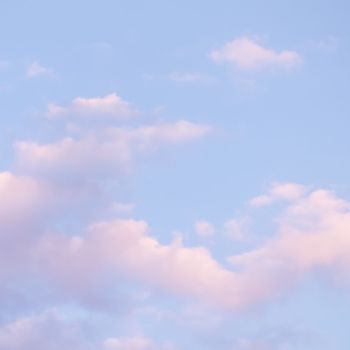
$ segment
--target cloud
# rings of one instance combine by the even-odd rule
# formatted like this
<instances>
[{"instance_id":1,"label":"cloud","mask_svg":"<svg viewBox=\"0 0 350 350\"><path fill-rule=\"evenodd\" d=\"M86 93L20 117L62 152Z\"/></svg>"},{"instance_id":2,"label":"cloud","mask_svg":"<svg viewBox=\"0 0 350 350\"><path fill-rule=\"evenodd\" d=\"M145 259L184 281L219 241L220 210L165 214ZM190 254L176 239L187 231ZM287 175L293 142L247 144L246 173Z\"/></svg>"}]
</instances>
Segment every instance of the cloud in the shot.
<instances>
[{"instance_id":1,"label":"cloud","mask_svg":"<svg viewBox=\"0 0 350 350\"><path fill-rule=\"evenodd\" d=\"M239 69L248 71L251 70L259 70L267 68L285 68L289 69L299 64L302 60L300 55L296 52L287 50L279 52L264 47L254 40L247 37L241 37L225 44L225 46L221 49L212 51L209 56L215 63L228 63L233 65Z\"/></svg>"},{"instance_id":2,"label":"cloud","mask_svg":"<svg viewBox=\"0 0 350 350\"><path fill-rule=\"evenodd\" d=\"M202 220L201 221L197 221L195 224L195 231L197 235L202 236L213 236L215 233L215 229L213 225L206 221Z\"/></svg>"},{"instance_id":3,"label":"cloud","mask_svg":"<svg viewBox=\"0 0 350 350\"><path fill-rule=\"evenodd\" d=\"M276 201L280 200L284 200L288 201L293 200L299 198L306 192L306 188L301 185L293 183L275 183L271 185L269 190L267 194L255 197L249 201L249 204L254 207L260 207L269 205Z\"/></svg>"},{"instance_id":4,"label":"cloud","mask_svg":"<svg viewBox=\"0 0 350 350\"><path fill-rule=\"evenodd\" d=\"M154 288L167 291L172 294L217 306L233 306L236 301L234 275L214 260L208 250L201 247L187 248L182 245L181 240L176 239L168 245L163 245L155 238L148 234L149 228L146 222L131 220L116 220L114 221L97 223L89 227L86 233L80 236L67 239L53 235L43 238L38 249L39 263L47 269L46 275L59 280L69 288L73 287L74 290L85 290L87 285L92 288L97 277L109 266L109 271L113 268L116 276L123 276L145 284Z\"/></svg>"},{"instance_id":5,"label":"cloud","mask_svg":"<svg viewBox=\"0 0 350 350\"><path fill-rule=\"evenodd\" d=\"M176 82L183 83L190 83L203 81L207 80L207 78L200 74L196 73L188 73L174 72L169 75L169 79Z\"/></svg>"},{"instance_id":6,"label":"cloud","mask_svg":"<svg viewBox=\"0 0 350 350\"><path fill-rule=\"evenodd\" d=\"M203 137L210 131L210 127L185 121L179 121L174 123L149 125L132 128L108 128L101 131L95 131L87 132L80 140L67 137L55 143L44 144L22 141L15 144L17 159L16 165L18 169L35 174L41 174L59 177L65 176L80 177L112 177L129 172L131 168L133 160L136 155L154 151L166 144L182 144Z\"/></svg>"},{"instance_id":7,"label":"cloud","mask_svg":"<svg viewBox=\"0 0 350 350\"><path fill-rule=\"evenodd\" d=\"M26 350L30 349L41 350L94 350L84 339L82 332L77 324L63 320L56 312L52 311L30 317L22 318L0 327L0 348L8 350Z\"/></svg>"},{"instance_id":8,"label":"cloud","mask_svg":"<svg viewBox=\"0 0 350 350\"><path fill-rule=\"evenodd\" d=\"M87 189L77 186L68 188L55 186L51 183L43 179L39 180L28 176L22 176L9 172L2 172L0 175L0 278L2 283L0 283L0 290L4 288L8 289L7 281L13 279L16 274L22 276L29 272L33 266L33 255L37 246L38 241L51 226L59 219L63 222L69 218L69 214L73 209L76 216L79 216L79 210L81 203L85 203L86 199L91 197ZM14 282L10 289L16 285Z\"/></svg>"},{"instance_id":9,"label":"cloud","mask_svg":"<svg viewBox=\"0 0 350 350\"><path fill-rule=\"evenodd\" d=\"M51 118L66 116L81 117L90 117L99 118L106 117L118 119L131 117L137 114L137 111L127 102L115 93L112 93L105 96L89 98L78 97L73 100L70 105L65 107L52 103L48 105L47 116Z\"/></svg>"},{"instance_id":10,"label":"cloud","mask_svg":"<svg viewBox=\"0 0 350 350\"><path fill-rule=\"evenodd\" d=\"M141 336L137 336L133 337L129 337L109 338L105 340L104 345L105 350L175 350L177 349L173 344L169 343L157 343L153 340L149 338Z\"/></svg>"},{"instance_id":11,"label":"cloud","mask_svg":"<svg viewBox=\"0 0 350 350\"><path fill-rule=\"evenodd\" d=\"M104 344L106 350L155 350L154 343L151 339L144 337L131 337L129 338L110 338L105 341Z\"/></svg>"},{"instance_id":12,"label":"cloud","mask_svg":"<svg viewBox=\"0 0 350 350\"><path fill-rule=\"evenodd\" d=\"M324 275L345 283L350 283L347 276L350 268L350 235L350 204L329 191L319 190L302 192L281 190L298 188L294 186L274 185L270 191L289 200L277 222L278 226L276 232L255 248L228 258L229 268L214 258L209 250L203 247L186 247L178 237L168 244L160 243L158 239L150 235L150 227L146 222L134 220L117 220L97 222L91 225L79 235L74 236L51 233L41 234L35 243L28 247L30 259L26 258L26 266L31 266L54 288L82 302L87 298L87 294L99 293L100 288L109 286L112 281L119 283L128 279L151 289L163 291L202 304L222 308L233 311L276 297L315 271L324 271Z\"/></svg>"},{"instance_id":13,"label":"cloud","mask_svg":"<svg viewBox=\"0 0 350 350\"><path fill-rule=\"evenodd\" d=\"M51 70L41 65L36 61L35 61L27 67L27 77L30 78L34 78L40 76L51 76L52 74Z\"/></svg>"},{"instance_id":14,"label":"cloud","mask_svg":"<svg viewBox=\"0 0 350 350\"><path fill-rule=\"evenodd\" d=\"M256 249L230 258L231 263L242 271L243 280L250 281L255 287L251 289L256 296L265 294L272 295L278 293L309 275L315 270L324 271L324 275L327 276L327 271L333 271L331 278L348 275L350 264L350 258L348 253L350 248L350 237L348 233L350 229L350 203L336 197L332 192L324 190L316 190L300 198L295 198L279 220L279 229L277 235L269 239Z\"/></svg>"},{"instance_id":15,"label":"cloud","mask_svg":"<svg viewBox=\"0 0 350 350\"><path fill-rule=\"evenodd\" d=\"M30 349L41 350L109 350L175 350L175 346L170 343L160 343L144 336L124 337L111 337L100 340L97 334L92 336L86 332L85 326L92 327L78 319L77 320L67 317L63 317L63 312L60 313L56 310L49 310L39 314L17 319L0 327L0 348L8 350L26 350Z\"/></svg>"},{"instance_id":16,"label":"cloud","mask_svg":"<svg viewBox=\"0 0 350 350\"><path fill-rule=\"evenodd\" d=\"M242 241L246 239L247 237L247 228L249 224L250 220L246 217L241 217L243 218L234 218L227 220L224 224L224 231L225 233L230 239L235 240Z\"/></svg>"}]
</instances>

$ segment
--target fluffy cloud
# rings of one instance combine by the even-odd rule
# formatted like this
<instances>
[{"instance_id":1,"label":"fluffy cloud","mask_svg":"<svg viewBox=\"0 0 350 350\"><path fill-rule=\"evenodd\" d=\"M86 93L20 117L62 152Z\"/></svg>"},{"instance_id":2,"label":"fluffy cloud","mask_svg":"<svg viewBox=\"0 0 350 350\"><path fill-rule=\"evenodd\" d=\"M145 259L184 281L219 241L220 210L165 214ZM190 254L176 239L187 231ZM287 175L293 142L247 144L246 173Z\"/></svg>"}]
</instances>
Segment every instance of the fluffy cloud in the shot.
<instances>
[{"instance_id":1,"label":"fluffy cloud","mask_svg":"<svg viewBox=\"0 0 350 350\"><path fill-rule=\"evenodd\" d=\"M125 101L115 93L112 93L105 96L89 98L78 97L73 100L70 105L65 107L52 103L48 105L47 116L52 118L64 116L83 117L94 117L99 118L103 117L118 118L129 118L137 113L128 102Z\"/></svg>"},{"instance_id":2,"label":"fluffy cloud","mask_svg":"<svg viewBox=\"0 0 350 350\"><path fill-rule=\"evenodd\" d=\"M87 283L92 286L97 276L109 266L109 271L112 266L117 275L126 277L186 298L190 298L212 305L234 305L237 300L235 280L235 276L215 261L208 250L202 247L186 248L178 238L169 245L163 245L155 238L148 235L149 227L145 222L130 220L117 220L110 222L102 222L91 226L84 235L67 239L59 236L49 236L43 239L38 250L41 263L48 270L50 275L60 279L63 283L76 284L76 289Z\"/></svg>"},{"instance_id":3,"label":"fluffy cloud","mask_svg":"<svg viewBox=\"0 0 350 350\"><path fill-rule=\"evenodd\" d=\"M19 217L22 222L36 218L42 215L45 210L46 204L49 199L53 197L53 188L47 183L25 176L17 176L9 172L2 172L0 175L0 223L18 222Z\"/></svg>"},{"instance_id":4,"label":"fluffy cloud","mask_svg":"<svg viewBox=\"0 0 350 350\"><path fill-rule=\"evenodd\" d=\"M348 281L350 265L350 204L336 196L331 192L323 190L306 191L303 187L292 184L274 185L269 192L290 200L279 219L276 233L254 249L228 258L232 267L226 267L214 258L208 249L201 247L185 247L179 237L169 244L163 244L149 233L150 229L146 222L133 220L118 220L95 223L79 236L71 236L53 233L40 235L28 245L25 240L21 240L29 254L23 255L14 254L19 247L1 245L16 258L18 264L25 264L28 268L33 267L51 286L80 301L87 297L86 293L98 293L101 283L107 287L113 280L120 281L129 280L156 290L164 290L171 294L212 306L234 310L268 299L281 293L289 286L296 283L316 270L330 272L341 280ZM50 201L44 186L40 186L33 180L25 178L18 178L11 174L5 173L0 176L0 191L11 199L11 188L21 189L6 208L5 202L0 207L3 212L7 211L19 213L29 211L33 208L40 208Z\"/></svg>"},{"instance_id":5,"label":"fluffy cloud","mask_svg":"<svg viewBox=\"0 0 350 350\"><path fill-rule=\"evenodd\" d=\"M40 180L26 176L21 176L8 172L0 173L0 280L0 294L5 293L9 299L12 293L13 300L17 299L15 290L21 275L25 280L29 271L33 272L35 251L39 240L44 234L59 218L64 221L67 217L67 211L78 208L80 204L88 198L88 194L85 189L75 188L67 188L57 187L44 180ZM17 297L22 298L23 292L22 290ZM74 214L78 215L78 211L76 209ZM10 285L7 282L12 281Z\"/></svg>"},{"instance_id":6,"label":"fluffy cloud","mask_svg":"<svg viewBox=\"0 0 350 350\"><path fill-rule=\"evenodd\" d=\"M161 244L156 238L149 235L149 228L147 222L131 220L118 220L93 224L82 235L73 237L54 234L43 236L35 251L35 260L45 277L54 280L56 285L75 293L78 298L86 289L91 292L107 271L115 276L108 280L120 280L127 279L208 305L235 310L275 296L317 269L326 271L333 270L340 276L348 274L350 266L350 260L348 252L350 248L350 204L336 197L333 193L323 190L315 190L293 200L280 218L278 232L255 249L228 258L233 268L225 267L211 255L210 251L202 247L185 247L178 238L169 244Z\"/></svg>"},{"instance_id":7,"label":"fluffy cloud","mask_svg":"<svg viewBox=\"0 0 350 350\"><path fill-rule=\"evenodd\" d=\"M322 271L327 275L327 271L333 271L334 276L347 276L350 268L350 258L348 253L350 248L350 203L338 198L331 192L323 190L316 190L300 198L295 198L279 220L280 227L277 235L253 250L230 258L231 263L242 271L243 280L251 282L251 297L278 293L289 285L295 283L315 270Z\"/></svg>"},{"instance_id":8,"label":"fluffy cloud","mask_svg":"<svg viewBox=\"0 0 350 350\"><path fill-rule=\"evenodd\" d=\"M52 214L59 197L55 199L56 194L53 188L45 182L36 180L29 177L17 176L9 172L0 173L0 276L3 278L21 265L25 261L29 258L29 253L28 249L42 229L49 216Z\"/></svg>"},{"instance_id":9,"label":"fluffy cloud","mask_svg":"<svg viewBox=\"0 0 350 350\"><path fill-rule=\"evenodd\" d=\"M15 146L17 157L17 167L23 171L38 174L44 174L57 177L67 176L78 177L97 177L113 177L117 174L128 172L131 167L133 158L138 154L155 150L165 144L181 144L201 137L207 134L210 129L207 125L196 124L186 121L180 121L173 123L152 125L133 128L111 128L98 132L89 132L79 139L75 139L68 137L55 143L41 144L34 142L17 142Z\"/></svg>"},{"instance_id":10,"label":"fluffy cloud","mask_svg":"<svg viewBox=\"0 0 350 350\"><path fill-rule=\"evenodd\" d=\"M211 52L210 57L214 62L221 63L228 63L232 64L238 68L244 70L257 70L271 67L292 68L301 62L301 57L297 52L288 50L279 52L264 47L252 39L247 37L242 37L227 43L222 49Z\"/></svg>"},{"instance_id":11,"label":"fluffy cloud","mask_svg":"<svg viewBox=\"0 0 350 350\"><path fill-rule=\"evenodd\" d=\"M306 188L302 185L291 183L275 183L271 185L269 190L267 194L255 197L249 201L249 204L254 207L258 207L265 206L269 205L276 201L281 200L294 200L299 198L306 192Z\"/></svg>"}]
</instances>

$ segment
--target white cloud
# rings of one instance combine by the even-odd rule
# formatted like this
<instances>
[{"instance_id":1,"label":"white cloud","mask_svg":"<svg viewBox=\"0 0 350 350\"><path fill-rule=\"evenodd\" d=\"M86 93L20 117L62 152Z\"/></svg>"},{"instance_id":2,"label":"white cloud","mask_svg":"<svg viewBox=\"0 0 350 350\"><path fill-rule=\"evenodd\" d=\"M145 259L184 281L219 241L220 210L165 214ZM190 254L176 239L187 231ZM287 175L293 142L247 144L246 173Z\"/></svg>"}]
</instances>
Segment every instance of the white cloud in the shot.
<instances>
[{"instance_id":1,"label":"white cloud","mask_svg":"<svg viewBox=\"0 0 350 350\"><path fill-rule=\"evenodd\" d=\"M127 102L115 93L112 93L105 96L89 98L78 97L73 100L70 105L65 107L52 103L48 105L47 116L52 118L65 116L82 117L97 117L95 118L107 117L119 119L122 118L128 118L137 114L137 111Z\"/></svg>"},{"instance_id":2,"label":"white cloud","mask_svg":"<svg viewBox=\"0 0 350 350\"><path fill-rule=\"evenodd\" d=\"M282 200L289 201L294 200L301 197L305 193L307 189L303 186L298 184L292 183L273 183L270 187L267 194L262 195L255 197L249 201L249 204L254 207L260 207L269 205L277 201Z\"/></svg>"},{"instance_id":3,"label":"white cloud","mask_svg":"<svg viewBox=\"0 0 350 350\"><path fill-rule=\"evenodd\" d=\"M242 70L257 70L271 67L284 68L291 68L302 62L301 56L297 52L288 50L277 52L271 49L265 48L256 41L247 37L242 37L227 43L222 49L216 50L210 53L210 57L214 62L221 63L228 63L233 65Z\"/></svg>"},{"instance_id":4,"label":"white cloud","mask_svg":"<svg viewBox=\"0 0 350 350\"><path fill-rule=\"evenodd\" d=\"M277 232L255 249L228 258L233 268L227 268L214 258L208 249L201 247L185 247L179 237L169 244L163 244L149 234L149 227L146 222L131 220L119 220L95 223L79 236L65 236L52 233L41 237L38 243L30 249L32 261L27 260L28 266L35 266L43 278L54 281L55 288L69 290L68 296L83 300L87 293L95 293L96 281L101 281L101 271L110 271L109 280L133 280L141 284L205 304L235 310L262 301L279 294L315 270L332 271L332 278L337 276L341 282L348 274L350 267L350 235L350 203L336 197L333 193L323 190L317 190L296 196L284 191L277 187L273 192L289 198L290 202L279 219ZM232 222L228 222L227 228L230 230Z\"/></svg>"},{"instance_id":5,"label":"white cloud","mask_svg":"<svg viewBox=\"0 0 350 350\"><path fill-rule=\"evenodd\" d=\"M243 271L242 276L246 283L251 284L250 297L277 294L311 273L315 270L323 271L327 277L327 271L332 271L332 276L347 276L350 268L350 257L348 253L350 249L350 203L338 198L331 192L323 190L316 190L300 198L295 198L287 208L284 214L279 220L279 230L276 236L267 240L264 244L252 251L231 257L230 261L237 267Z\"/></svg>"},{"instance_id":6,"label":"white cloud","mask_svg":"<svg viewBox=\"0 0 350 350\"><path fill-rule=\"evenodd\" d=\"M15 146L17 157L17 166L20 170L36 174L43 174L58 177L66 176L79 177L113 177L117 175L127 173L131 168L133 159L136 155L156 150L165 144L181 144L204 136L210 131L210 127L185 121L179 121L174 123L150 125L133 128L110 128L94 132L89 132L80 139L66 138L55 143L41 144L34 142L17 142Z\"/></svg>"},{"instance_id":7,"label":"white cloud","mask_svg":"<svg viewBox=\"0 0 350 350\"><path fill-rule=\"evenodd\" d=\"M46 276L53 279L73 292L85 293L87 286L92 293L96 279L109 266L108 270L113 269L116 276L124 276L154 288L167 291L172 294L192 299L205 304L233 308L239 306L241 301L237 291L236 278L234 274L220 265L211 255L209 251L202 247L187 248L183 246L181 240L175 239L170 245L163 245L155 238L148 234L149 228L146 222L130 220L117 220L109 222L103 222L92 225L83 236L66 238L53 235L47 236L42 240L38 249L38 258L46 272Z\"/></svg>"},{"instance_id":8,"label":"white cloud","mask_svg":"<svg viewBox=\"0 0 350 350\"><path fill-rule=\"evenodd\" d=\"M195 230L196 234L200 236L204 236L208 237L209 236L213 236L215 233L215 229L213 225L207 221L202 220L195 222Z\"/></svg>"},{"instance_id":9,"label":"white cloud","mask_svg":"<svg viewBox=\"0 0 350 350\"><path fill-rule=\"evenodd\" d=\"M32 64L31 63L27 69L27 77L30 78L34 78L40 76L48 76L52 75L52 74L51 70L41 65L36 61L35 60Z\"/></svg>"}]
</instances>

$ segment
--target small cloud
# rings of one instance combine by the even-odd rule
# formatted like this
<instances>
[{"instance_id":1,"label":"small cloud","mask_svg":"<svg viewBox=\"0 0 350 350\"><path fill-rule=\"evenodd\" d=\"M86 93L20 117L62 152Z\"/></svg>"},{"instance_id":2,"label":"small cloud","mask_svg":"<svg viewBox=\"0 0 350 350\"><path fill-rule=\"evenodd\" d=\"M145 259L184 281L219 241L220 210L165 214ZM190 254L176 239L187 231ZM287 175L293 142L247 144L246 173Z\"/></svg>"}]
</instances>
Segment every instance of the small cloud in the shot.
<instances>
[{"instance_id":1,"label":"small cloud","mask_svg":"<svg viewBox=\"0 0 350 350\"><path fill-rule=\"evenodd\" d=\"M80 97L75 98L69 105L65 107L52 103L48 104L47 116L52 118L69 115L89 117L97 117L104 116L116 118L123 118L132 116L138 113L133 109L131 105L115 93L112 93L105 96L88 98Z\"/></svg>"},{"instance_id":2,"label":"small cloud","mask_svg":"<svg viewBox=\"0 0 350 350\"><path fill-rule=\"evenodd\" d=\"M52 74L51 70L43 66L36 61L35 60L32 64L31 63L27 69L27 78L34 78L40 76L51 76Z\"/></svg>"},{"instance_id":3,"label":"small cloud","mask_svg":"<svg viewBox=\"0 0 350 350\"><path fill-rule=\"evenodd\" d=\"M207 221L202 220L195 222L195 230L196 234L200 236L205 237L213 236L215 233L215 229L213 225Z\"/></svg>"},{"instance_id":4,"label":"small cloud","mask_svg":"<svg viewBox=\"0 0 350 350\"><path fill-rule=\"evenodd\" d=\"M212 51L209 56L215 63L229 63L242 70L249 71L260 70L268 68L285 68L289 69L301 63L302 59L300 55L296 51L286 50L280 52L264 47L256 41L247 37L241 37L225 44L225 46L221 49Z\"/></svg>"},{"instance_id":5,"label":"small cloud","mask_svg":"<svg viewBox=\"0 0 350 350\"><path fill-rule=\"evenodd\" d=\"M254 207L260 207L269 205L278 200L285 200L290 201L295 200L302 197L306 192L306 188L302 185L291 183L274 183L269 189L267 194L262 195L252 198L249 202L250 205Z\"/></svg>"},{"instance_id":6,"label":"small cloud","mask_svg":"<svg viewBox=\"0 0 350 350\"><path fill-rule=\"evenodd\" d=\"M170 80L181 83L189 83L198 82L206 80L206 79L203 75L196 73L186 73L174 72L168 75Z\"/></svg>"}]
</instances>

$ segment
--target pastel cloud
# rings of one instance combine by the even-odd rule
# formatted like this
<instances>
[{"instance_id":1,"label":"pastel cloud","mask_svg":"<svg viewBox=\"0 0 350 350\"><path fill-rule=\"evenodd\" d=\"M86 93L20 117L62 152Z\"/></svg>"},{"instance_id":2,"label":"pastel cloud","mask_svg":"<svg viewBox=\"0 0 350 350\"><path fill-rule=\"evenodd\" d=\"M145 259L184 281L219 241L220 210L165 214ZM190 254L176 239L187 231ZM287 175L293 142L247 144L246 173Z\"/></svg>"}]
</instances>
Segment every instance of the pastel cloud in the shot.
<instances>
[{"instance_id":1,"label":"pastel cloud","mask_svg":"<svg viewBox=\"0 0 350 350\"><path fill-rule=\"evenodd\" d=\"M350 238L350 203L336 197L332 192L323 190L316 190L303 197L295 199L287 208L284 215L279 219L280 225L279 232L275 237L268 240L261 246L251 251L230 258L230 262L244 271L243 276L255 284L255 294L266 295L278 293L289 285L294 283L316 270L325 270L325 276L330 269L337 275L344 275L350 268L349 260Z\"/></svg>"},{"instance_id":2,"label":"pastel cloud","mask_svg":"<svg viewBox=\"0 0 350 350\"><path fill-rule=\"evenodd\" d=\"M281 200L285 200L287 201L294 200L301 197L306 191L305 187L301 185L293 183L275 183L270 186L268 193L260 196L255 197L249 201L249 204L254 207L258 207L265 206L269 205L276 201Z\"/></svg>"},{"instance_id":3,"label":"pastel cloud","mask_svg":"<svg viewBox=\"0 0 350 350\"><path fill-rule=\"evenodd\" d=\"M27 67L27 77L30 78L34 78L40 76L49 76L52 74L51 70L43 66L36 61L35 61Z\"/></svg>"},{"instance_id":4,"label":"pastel cloud","mask_svg":"<svg viewBox=\"0 0 350 350\"><path fill-rule=\"evenodd\" d=\"M350 204L335 196L332 192L320 190L289 196L277 186L272 192L288 198L290 202L279 219L276 233L254 249L228 258L232 267L226 267L213 257L210 251L203 247L185 247L179 237L168 244L160 243L158 239L150 235L149 225L145 221L127 220L119 220L100 222L91 225L80 235L73 237L55 233L42 235L27 249L32 253L26 263L32 266L56 288L68 291L70 296L84 299L87 290L91 293L99 293L93 288L103 282L108 287L108 281L131 280L156 290L164 290L171 294L200 303L229 310L236 310L268 299L281 293L316 270L321 271L334 271L333 276L338 276L340 280L347 275L350 267L349 251L350 247ZM107 281L102 277L108 272Z\"/></svg>"},{"instance_id":5,"label":"pastel cloud","mask_svg":"<svg viewBox=\"0 0 350 350\"><path fill-rule=\"evenodd\" d=\"M215 234L215 230L214 226L210 223L204 220L200 220L195 223L195 232L200 236L211 236Z\"/></svg>"},{"instance_id":6,"label":"pastel cloud","mask_svg":"<svg viewBox=\"0 0 350 350\"><path fill-rule=\"evenodd\" d=\"M104 270L103 266L114 267L116 275L127 277L182 297L194 299L200 302L218 306L236 306L237 298L235 276L215 261L208 250L201 247L187 248L182 245L181 240L176 239L168 245L163 245L155 238L148 234L149 228L146 222L130 220L117 220L110 222L102 222L91 226L84 235L66 239L55 236L47 236L41 241L39 249L41 260L49 271L48 275L58 277L63 283L76 284L75 290L83 289L81 286L92 281L98 276L99 271Z\"/></svg>"},{"instance_id":7,"label":"pastel cloud","mask_svg":"<svg viewBox=\"0 0 350 350\"><path fill-rule=\"evenodd\" d=\"M242 37L231 41L225 44L223 48L211 52L210 57L214 62L221 63L228 63L233 65L242 70L257 70L271 67L284 68L291 68L299 64L302 60L300 55L295 51L286 50L279 52L264 47L252 38Z\"/></svg>"},{"instance_id":8,"label":"pastel cloud","mask_svg":"<svg viewBox=\"0 0 350 350\"><path fill-rule=\"evenodd\" d=\"M202 137L210 131L210 127L185 121L179 121L174 123L150 125L133 128L110 128L98 131L87 132L80 140L67 137L55 143L43 144L22 141L15 144L18 168L33 173L46 174L58 176L66 175L79 176L88 173L90 177L103 176L110 177L129 171L134 157L139 154L156 150L162 145L171 144L182 144Z\"/></svg>"},{"instance_id":9,"label":"pastel cloud","mask_svg":"<svg viewBox=\"0 0 350 350\"><path fill-rule=\"evenodd\" d=\"M63 349L72 350L94 350L83 337L83 335L77 324L71 322L67 322L52 310L41 314L29 317L24 317L11 322L0 327L0 348L8 350L25 350L29 349L44 350L59 350Z\"/></svg>"},{"instance_id":10,"label":"pastel cloud","mask_svg":"<svg viewBox=\"0 0 350 350\"><path fill-rule=\"evenodd\" d=\"M106 340L105 339L104 345L105 349L108 350L155 350L155 345L151 339L144 337L128 337L130 338L123 337L125 338L110 338Z\"/></svg>"},{"instance_id":11,"label":"pastel cloud","mask_svg":"<svg viewBox=\"0 0 350 350\"><path fill-rule=\"evenodd\" d=\"M106 117L114 118L118 119L123 118L128 118L135 115L137 112L131 105L115 93L112 93L104 96L88 98L80 97L75 98L69 106L62 106L52 103L48 105L47 116L52 118L65 116L82 117L93 117L97 118Z\"/></svg>"},{"instance_id":12,"label":"pastel cloud","mask_svg":"<svg viewBox=\"0 0 350 350\"><path fill-rule=\"evenodd\" d=\"M40 239L51 225L58 219L67 218L67 211L75 210L75 214L79 214L77 209L87 198L91 198L88 190L82 187L67 188L55 185L43 179L38 179L27 176L23 176L8 172L2 172L0 175L0 277L3 283L0 283L0 294L3 287L7 289L5 281L7 277L11 279L19 272L22 274L33 266L33 255Z\"/></svg>"},{"instance_id":13,"label":"pastel cloud","mask_svg":"<svg viewBox=\"0 0 350 350\"><path fill-rule=\"evenodd\" d=\"M156 342L152 339L142 336L136 336L132 337L127 337L109 338L105 340L104 345L104 350L176 350L177 348L173 344L169 343L160 343Z\"/></svg>"},{"instance_id":14,"label":"pastel cloud","mask_svg":"<svg viewBox=\"0 0 350 350\"><path fill-rule=\"evenodd\" d=\"M101 271L101 266L114 266L115 271L119 276L124 275L146 284L201 303L233 310L267 299L282 292L288 285L294 284L317 268L335 268L339 273L350 268L350 260L347 253L350 248L350 221L349 204L339 199L329 192L322 190L317 190L294 200L280 220L279 228L276 235L255 249L229 258L234 269L228 269L215 260L209 251L202 247L184 247L180 238L167 245L161 244L156 238L149 235L149 228L146 222L130 220L119 220L91 225L84 235L66 240L48 237L43 240L41 247L43 255L49 258L44 265L53 269L50 274L56 275L60 271L68 271L73 274L69 280L79 284L79 276L94 276L94 271ZM61 278L65 279L65 273L61 274ZM57 265L58 260L63 263Z\"/></svg>"},{"instance_id":15,"label":"pastel cloud","mask_svg":"<svg viewBox=\"0 0 350 350\"><path fill-rule=\"evenodd\" d=\"M169 79L176 82L183 83L190 83L203 81L207 80L207 78L200 74L196 73L188 73L174 72L169 75Z\"/></svg>"}]
</instances>

